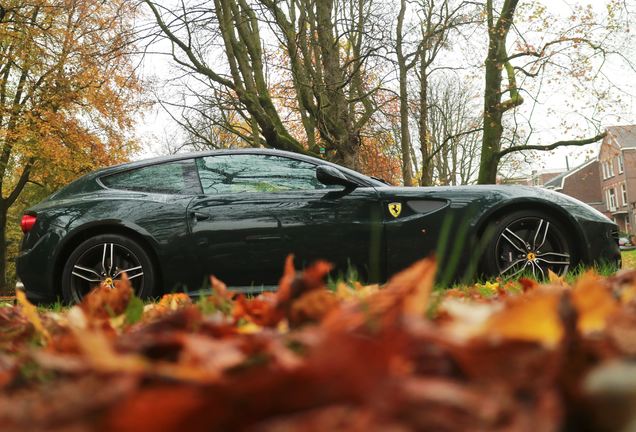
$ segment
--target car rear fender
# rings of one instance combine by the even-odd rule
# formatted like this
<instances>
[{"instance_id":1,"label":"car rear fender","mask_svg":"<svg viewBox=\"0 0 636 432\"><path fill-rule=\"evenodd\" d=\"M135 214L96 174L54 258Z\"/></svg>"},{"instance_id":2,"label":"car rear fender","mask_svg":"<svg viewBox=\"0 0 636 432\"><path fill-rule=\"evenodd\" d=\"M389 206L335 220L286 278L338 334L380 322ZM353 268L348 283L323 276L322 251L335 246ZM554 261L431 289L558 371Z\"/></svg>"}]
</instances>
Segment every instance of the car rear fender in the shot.
<instances>
[{"instance_id":1,"label":"car rear fender","mask_svg":"<svg viewBox=\"0 0 636 432\"><path fill-rule=\"evenodd\" d=\"M159 245L152 235L142 227L119 220L103 220L99 221L86 223L71 230L58 245L54 254L55 260L53 279L55 287L55 291L59 292L62 271L64 267L65 260L79 244L92 237L103 234L118 234L126 236L139 243L147 252L150 256L157 274L158 281L163 281L162 267L158 252ZM156 286L161 286L160 283Z\"/></svg>"}]
</instances>

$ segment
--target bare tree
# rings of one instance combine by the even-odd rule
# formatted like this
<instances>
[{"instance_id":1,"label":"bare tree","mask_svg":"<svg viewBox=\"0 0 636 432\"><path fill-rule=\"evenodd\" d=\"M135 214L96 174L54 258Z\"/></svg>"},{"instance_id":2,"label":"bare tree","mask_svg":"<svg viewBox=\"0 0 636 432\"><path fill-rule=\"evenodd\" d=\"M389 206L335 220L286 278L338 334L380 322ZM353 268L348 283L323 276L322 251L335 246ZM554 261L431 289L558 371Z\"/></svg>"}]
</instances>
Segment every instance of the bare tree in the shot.
<instances>
[{"instance_id":1,"label":"bare tree","mask_svg":"<svg viewBox=\"0 0 636 432\"><path fill-rule=\"evenodd\" d=\"M409 124L409 110L408 85L409 71L415 66L417 59L420 44L413 50L409 53L405 52L404 29L404 23L407 10L407 4L406 0L400 0L400 9L397 17L396 28L396 58L398 69L399 93L400 137L403 183L407 185L413 185L412 160L411 155L412 151L411 138Z\"/></svg>"},{"instance_id":2,"label":"bare tree","mask_svg":"<svg viewBox=\"0 0 636 432\"><path fill-rule=\"evenodd\" d=\"M449 77L439 78L431 82L429 88L429 96L430 106L428 112L428 120L430 140L435 151L430 155L431 159L429 164L433 170L433 180L435 184L448 185L466 184L476 180L476 175L479 165L479 141L480 133L479 126L480 120L479 111L475 109L476 93L470 83L466 83L451 74Z\"/></svg>"},{"instance_id":3,"label":"bare tree","mask_svg":"<svg viewBox=\"0 0 636 432\"><path fill-rule=\"evenodd\" d=\"M496 0L488 0L484 3L488 36L488 47L485 64L484 110L480 168L478 182L483 184L496 182L498 162L509 153L530 150L551 150L564 146L581 146L599 141L605 136L605 132L596 131L594 136L585 138L560 140L548 145L538 145L514 142L507 146L503 145L505 127L504 114L514 113L524 102L524 95L538 98L528 91L530 83L522 85L520 80L540 80L549 67L557 68L562 77L575 81L591 83L597 76L605 63L605 58L610 55L622 56L618 49L610 47L610 34L621 30L621 26L609 22L598 23L594 14L588 9L577 6L573 13L570 21L561 28L552 25L549 32L545 31L536 44L526 38L522 30L514 23L519 11L520 0L505 0L496 5ZM605 19L610 20L616 8L621 7L617 2L608 5L608 15ZM511 32L515 37L515 48L513 53L509 53L509 36ZM542 9L530 18L538 21L546 11ZM601 61L596 64L592 60L598 57Z\"/></svg>"},{"instance_id":4,"label":"bare tree","mask_svg":"<svg viewBox=\"0 0 636 432\"><path fill-rule=\"evenodd\" d=\"M275 148L318 154L324 152L329 159L354 167L361 142L361 133L378 109L373 96L381 86L382 78L376 71L370 73L367 67L383 49L383 24L379 3L373 0L214 0L214 9L182 3L179 11L169 11L150 0L144 0L151 9L164 37L172 43L174 60L183 68L205 78L214 92L225 94L224 100L239 102L232 108L250 125L255 127L254 138L259 143ZM288 72L291 85L286 89L285 98L291 93L304 130L304 140L291 134L275 98L281 94L280 89L273 90L272 79L282 81ZM275 52L267 52L261 31L267 32L269 38L276 38L283 52L282 61L274 62ZM226 62L212 64L205 58L214 49L224 52Z\"/></svg>"},{"instance_id":5,"label":"bare tree","mask_svg":"<svg viewBox=\"0 0 636 432\"><path fill-rule=\"evenodd\" d=\"M411 163L418 160L428 163L434 159L429 157L434 150L431 145L430 136L428 129L428 81L435 68L435 63L439 55L447 45L452 31L475 20L473 3L466 1L442 0L415 0L411 1L401 0L396 22L396 60L398 72L400 107L400 139L404 184L413 184ZM410 99L414 101L420 114L416 121L420 147L420 158L413 157L410 127L411 106ZM421 165L419 183L424 185L431 184L432 178L431 166ZM410 97L408 85L411 81L418 83L418 94Z\"/></svg>"},{"instance_id":6,"label":"bare tree","mask_svg":"<svg viewBox=\"0 0 636 432\"><path fill-rule=\"evenodd\" d=\"M254 120L266 144L270 147L301 152L306 152L305 148L289 133L283 123L273 102L267 82L259 24L256 13L246 0L214 0L214 8L210 9L202 5L188 5L182 0L180 8L174 11L169 10L150 0L144 0L152 12L163 36L171 43L173 59L186 70L197 74L205 78L211 86L216 86L226 92L232 93ZM214 48L223 50L226 62L220 67L207 61L206 56Z\"/></svg>"}]
</instances>

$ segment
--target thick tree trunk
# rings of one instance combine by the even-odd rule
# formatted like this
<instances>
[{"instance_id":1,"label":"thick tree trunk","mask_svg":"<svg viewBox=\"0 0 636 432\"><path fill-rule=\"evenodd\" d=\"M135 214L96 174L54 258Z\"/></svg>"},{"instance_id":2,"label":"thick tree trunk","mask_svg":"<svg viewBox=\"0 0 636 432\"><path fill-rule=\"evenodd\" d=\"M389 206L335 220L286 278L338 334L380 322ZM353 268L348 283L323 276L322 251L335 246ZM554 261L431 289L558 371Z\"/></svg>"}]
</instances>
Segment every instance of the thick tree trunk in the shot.
<instances>
[{"instance_id":1,"label":"thick tree trunk","mask_svg":"<svg viewBox=\"0 0 636 432\"><path fill-rule=\"evenodd\" d=\"M494 13L492 0L487 0L486 5L489 43L485 67L484 114L481 157L478 184L496 184L497 169L501 156L501 142L503 130L502 119L504 113L523 103L523 99L520 95L516 83L515 72L510 62L506 49L506 42L508 33L513 21L514 14L519 0L505 0L498 15ZM502 88L503 70L506 70L508 85L504 92ZM509 98L502 102L502 96L505 92L509 94Z\"/></svg>"},{"instance_id":2,"label":"thick tree trunk","mask_svg":"<svg viewBox=\"0 0 636 432\"><path fill-rule=\"evenodd\" d=\"M501 148L501 140L503 129L502 125L501 98L502 66L498 60L498 52L500 41L495 28L492 28L489 32L489 49L485 64L484 116L483 124L482 147L478 180L478 184L492 184L496 183L497 168L499 161L498 154Z\"/></svg>"},{"instance_id":3,"label":"thick tree trunk","mask_svg":"<svg viewBox=\"0 0 636 432\"><path fill-rule=\"evenodd\" d=\"M359 150L360 141L357 137L357 133L354 129L350 111L350 107L343 90L345 78L340 65L339 46L336 40L333 18L334 4L333 0L321 0L316 3L316 23L319 30L317 36L322 64L324 84L321 97L321 105L324 112L324 120L321 135L331 141L341 154L342 163L355 170L355 156Z\"/></svg>"}]
</instances>

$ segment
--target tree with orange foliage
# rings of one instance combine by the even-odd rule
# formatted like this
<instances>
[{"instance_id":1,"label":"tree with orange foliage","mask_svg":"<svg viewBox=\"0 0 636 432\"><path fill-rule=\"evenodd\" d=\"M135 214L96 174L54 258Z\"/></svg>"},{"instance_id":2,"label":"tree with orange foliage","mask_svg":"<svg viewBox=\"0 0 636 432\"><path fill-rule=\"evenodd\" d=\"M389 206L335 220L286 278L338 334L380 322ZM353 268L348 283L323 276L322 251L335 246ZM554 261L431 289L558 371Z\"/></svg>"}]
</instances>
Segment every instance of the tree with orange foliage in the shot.
<instances>
[{"instance_id":1,"label":"tree with orange foliage","mask_svg":"<svg viewBox=\"0 0 636 432\"><path fill-rule=\"evenodd\" d=\"M7 212L20 196L28 182L43 183L49 188L54 188L98 166L108 165L125 160L127 155L136 148L131 132L134 117L140 107L141 86L131 62L132 20L135 14L134 6L125 0L8 0L0 8L0 293L5 289Z\"/></svg>"}]
</instances>

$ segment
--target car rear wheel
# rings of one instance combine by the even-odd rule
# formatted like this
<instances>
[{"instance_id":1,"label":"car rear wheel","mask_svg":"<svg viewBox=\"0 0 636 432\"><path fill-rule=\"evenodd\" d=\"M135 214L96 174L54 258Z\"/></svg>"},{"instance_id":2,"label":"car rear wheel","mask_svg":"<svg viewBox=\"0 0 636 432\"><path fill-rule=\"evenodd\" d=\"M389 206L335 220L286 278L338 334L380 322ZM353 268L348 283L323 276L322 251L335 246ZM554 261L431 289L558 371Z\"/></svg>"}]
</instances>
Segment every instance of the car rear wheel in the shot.
<instances>
[{"instance_id":1,"label":"car rear wheel","mask_svg":"<svg viewBox=\"0 0 636 432\"><path fill-rule=\"evenodd\" d=\"M492 236L486 248L484 259L484 267L488 275L497 275L506 278L512 278L524 275L531 275L537 278L543 279L547 278L549 269L558 275L564 275L570 269L574 262L574 249L563 225L553 217L540 211L518 211L504 216L494 223L491 229Z\"/></svg>"},{"instance_id":2,"label":"car rear wheel","mask_svg":"<svg viewBox=\"0 0 636 432\"><path fill-rule=\"evenodd\" d=\"M142 298L152 297L155 280L155 272L149 255L138 243L125 236L114 234L105 234L93 237L85 241L75 248L66 261L62 276L62 293L64 301L71 303L77 303L89 292L102 283L113 286L115 280L121 279L125 272L136 295Z\"/></svg>"}]
</instances>

